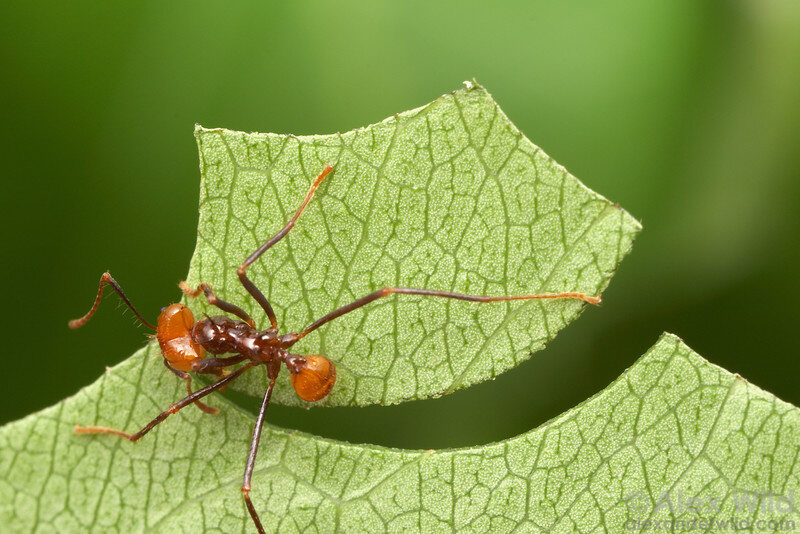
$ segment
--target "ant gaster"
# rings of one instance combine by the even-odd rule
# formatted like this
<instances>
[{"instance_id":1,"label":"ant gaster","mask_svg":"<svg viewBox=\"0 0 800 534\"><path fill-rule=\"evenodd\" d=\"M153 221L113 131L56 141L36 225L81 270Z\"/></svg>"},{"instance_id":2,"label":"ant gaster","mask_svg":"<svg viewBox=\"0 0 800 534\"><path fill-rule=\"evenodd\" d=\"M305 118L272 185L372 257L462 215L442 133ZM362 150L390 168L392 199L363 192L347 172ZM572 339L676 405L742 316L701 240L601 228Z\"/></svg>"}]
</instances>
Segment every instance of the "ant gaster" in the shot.
<instances>
[{"instance_id":1,"label":"ant gaster","mask_svg":"<svg viewBox=\"0 0 800 534\"><path fill-rule=\"evenodd\" d=\"M257 328L252 318L240 307L218 298L209 284L203 283L193 289L183 281L179 285L184 294L192 298L203 294L209 304L240 319L236 320L224 315L208 317L196 321L191 311L185 305L174 303L161 310L156 327L145 320L132 304L114 278L107 272L102 275L95 301L87 314L68 323L74 329L83 326L94 314L100 302L105 284L110 285L141 322L155 331L166 368L185 381L188 395L175 403L134 434L115 429L96 426L76 426L75 432L79 434L113 434L135 442L172 414L193 403L205 413L217 413L217 409L202 403L200 399L225 386L253 367L265 364L269 381L256 421L241 489L246 506L259 533L265 532L250 496L252 476L266 410L283 363L289 371L293 388L301 399L311 402L321 400L329 394L335 384L336 372L334 363L323 355L299 355L288 352L296 342L330 321L379 299L395 294L423 295L477 302L489 302L536 299L579 299L591 304L598 304L601 297L572 292L507 296L479 296L432 290L397 287L384 287L327 314L299 332L280 334L274 310L264 295L247 276L246 271L262 254L288 234L299 218L322 182L334 169L327 164L314 182L294 215L281 230L250 255L236 271L243 286L266 313L271 325L263 331ZM216 375L220 379L192 393L190 372ZM247 363L231 372L227 368L243 362ZM227 357L215 357L223 354L234 354Z\"/></svg>"}]
</instances>

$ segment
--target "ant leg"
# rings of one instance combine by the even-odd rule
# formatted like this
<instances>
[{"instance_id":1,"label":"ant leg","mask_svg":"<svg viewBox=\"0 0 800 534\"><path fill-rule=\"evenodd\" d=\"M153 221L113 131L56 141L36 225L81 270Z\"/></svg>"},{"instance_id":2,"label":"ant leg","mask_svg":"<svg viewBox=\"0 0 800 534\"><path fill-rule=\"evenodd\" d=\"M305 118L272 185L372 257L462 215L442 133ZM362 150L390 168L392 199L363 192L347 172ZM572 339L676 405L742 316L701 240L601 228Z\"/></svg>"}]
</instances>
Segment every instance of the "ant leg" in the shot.
<instances>
[{"instance_id":1,"label":"ant leg","mask_svg":"<svg viewBox=\"0 0 800 534\"><path fill-rule=\"evenodd\" d=\"M270 381L265 394L257 417L247 461L242 485L241 489L246 506L257 529L260 534L266 534L257 512L250 499L249 494L251 490L251 481L256 457L260 440L267 407L268 407L277 376L280 370L280 360L274 360L268 364L268 374Z\"/></svg>"},{"instance_id":2,"label":"ant leg","mask_svg":"<svg viewBox=\"0 0 800 534\"><path fill-rule=\"evenodd\" d=\"M177 412L192 403L233 381L245 371L255 365L254 363L249 363L218 381L193 393L173 404L165 411L161 413L136 433L131 434L118 430L106 427L96 426L89 426L83 427L76 424L75 431L76 434L112 434L127 439L132 442L135 442L145 435L154 427L165 420L168 416Z\"/></svg>"},{"instance_id":3,"label":"ant leg","mask_svg":"<svg viewBox=\"0 0 800 534\"><path fill-rule=\"evenodd\" d=\"M501 296L494 297L470 295L441 291L423 289L403 288L391 288L387 287L373 292L324 316L313 323L300 333L292 337L293 343L330 321L357 309L378 299L394 294L403 294L433 296L475 302L488 302L541 299L579 299L591 304L599 304L601 296L590 296L583 293L571 292L548 294L540 294Z\"/></svg>"},{"instance_id":4,"label":"ant leg","mask_svg":"<svg viewBox=\"0 0 800 534\"><path fill-rule=\"evenodd\" d=\"M245 356L239 355L225 358L205 358L199 361L191 362L192 371L197 373L214 374L220 375L224 367L236 364L246 359Z\"/></svg>"},{"instance_id":5,"label":"ant leg","mask_svg":"<svg viewBox=\"0 0 800 534\"><path fill-rule=\"evenodd\" d=\"M82 326L91 319L98 307L102 296L105 284L109 284L116 292L142 323L152 329L157 330L154 326L144 319L140 313L136 309L125 294L120 286L109 272L104 272L100 279L98 292L94 302L89 310L83 317L69 321L69 328L76 329Z\"/></svg>"},{"instance_id":6,"label":"ant leg","mask_svg":"<svg viewBox=\"0 0 800 534\"><path fill-rule=\"evenodd\" d=\"M166 368L181 379L185 380L188 395L192 395L191 382L191 377L188 373L180 371L172 367L165 358L163 361ZM215 414L219 412L219 409L207 405L199 400L194 403L202 412L209 414Z\"/></svg>"},{"instance_id":7,"label":"ant leg","mask_svg":"<svg viewBox=\"0 0 800 534\"><path fill-rule=\"evenodd\" d=\"M209 284L205 283L198 285L196 289L192 290L185 281L181 281L179 286L183 293L191 297L197 297L202 292L205 296L209 304L218 308L225 312L235 315L247 323L253 328L255 328L254 321L244 310L233 304L220 299L216 296Z\"/></svg>"},{"instance_id":8,"label":"ant leg","mask_svg":"<svg viewBox=\"0 0 800 534\"><path fill-rule=\"evenodd\" d=\"M277 330L278 326L277 319L271 305L263 294L246 275L246 269L262 255L268 249L287 235L301 215L312 198L316 190L325 178L333 171L333 167L327 165L312 184L304 200L299 207L294 215L278 233L268 240L247 258L241 266L237 269L237 274L243 286L265 311L273 328Z\"/></svg>"}]
</instances>

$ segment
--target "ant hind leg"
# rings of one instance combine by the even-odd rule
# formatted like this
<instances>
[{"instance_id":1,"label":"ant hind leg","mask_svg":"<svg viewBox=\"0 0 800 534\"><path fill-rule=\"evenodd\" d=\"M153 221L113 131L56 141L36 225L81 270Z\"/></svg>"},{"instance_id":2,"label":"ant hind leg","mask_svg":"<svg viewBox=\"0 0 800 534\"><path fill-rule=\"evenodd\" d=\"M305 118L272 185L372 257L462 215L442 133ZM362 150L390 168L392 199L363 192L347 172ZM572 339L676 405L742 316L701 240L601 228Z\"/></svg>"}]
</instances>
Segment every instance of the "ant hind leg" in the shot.
<instances>
[{"instance_id":1,"label":"ant hind leg","mask_svg":"<svg viewBox=\"0 0 800 534\"><path fill-rule=\"evenodd\" d=\"M483 303L505 301L530 300L576 299L587 303L596 305L600 303L600 296L594 296L576 292L572 292L502 296L488 296L470 295L443 291L398 287L385 287L358 299L327 314L313 323L298 334L293 336L292 344L328 322L368 304L378 299L387 297L393 294L432 296L466 301Z\"/></svg>"},{"instance_id":2,"label":"ant hind leg","mask_svg":"<svg viewBox=\"0 0 800 534\"><path fill-rule=\"evenodd\" d=\"M260 534L265 534L265 530L261 523L259 516L250 498L252 476L266 412L277 377L280 370L280 361L275 360L268 365L268 376L270 380L261 405L256 421L246 465L241 489L244 500L249 513L259 533Z\"/></svg>"}]
</instances>

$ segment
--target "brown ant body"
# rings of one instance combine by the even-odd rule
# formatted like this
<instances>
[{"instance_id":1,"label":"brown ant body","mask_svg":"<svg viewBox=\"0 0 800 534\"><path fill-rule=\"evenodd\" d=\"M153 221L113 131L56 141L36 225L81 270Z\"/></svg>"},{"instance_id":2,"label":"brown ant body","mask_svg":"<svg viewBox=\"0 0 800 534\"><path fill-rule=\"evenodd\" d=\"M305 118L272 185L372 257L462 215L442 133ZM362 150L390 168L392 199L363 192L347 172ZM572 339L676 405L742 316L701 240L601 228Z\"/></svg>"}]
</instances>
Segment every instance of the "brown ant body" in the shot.
<instances>
[{"instance_id":1,"label":"brown ant body","mask_svg":"<svg viewBox=\"0 0 800 534\"><path fill-rule=\"evenodd\" d=\"M322 355L299 355L288 352L296 342L328 322L378 299L394 294L425 295L477 302L541 299L579 299L592 304L599 303L600 297L570 292L563 293L489 297L413 288L384 288L373 292L320 318L299 333L280 334L275 314L268 300L246 275L246 269L268 249L288 234L312 198L315 191L333 169L328 164L315 180L297 212L280 231L250 255L238 269L237 274L243 286L265 311L270 323L268 328L259 330L246 312L234 304L219 299L208 284L202 283L193 290L183 281L179 285L186 296L197 297L202 293L210 304L240 319L235 320L223 315L207 317L196 321L191 311L182 304L172 304L162 309L155 327L146 321L133 306L119 285L107 271L102 275L96 299L86 315L69 323L72 329L82 327L96 312L106 283L114 289L142 323L154 330L167 368L186 382L188 395L172 405L133 435L113 428L93 426L75 426L77 434L113 434L135 442L172 414L193 403L205 413L217 413L217 409L202 403L200 399L232 382L247 370L265 364L269 381L257 418L245 470L242 492L246 506L260 534L265 532L249 496L253 469L265 415L281 365L285 364L291 375L292 386L301 399L311 402L321 400L329 394L335 383L336 373L334 362ZM190 372L214 374L220 379L192 393ZM226 369L242 362L247 363L232 372ZM216 357L223 354L234 354L228 357Z\"/></svg>"}]
</instances>

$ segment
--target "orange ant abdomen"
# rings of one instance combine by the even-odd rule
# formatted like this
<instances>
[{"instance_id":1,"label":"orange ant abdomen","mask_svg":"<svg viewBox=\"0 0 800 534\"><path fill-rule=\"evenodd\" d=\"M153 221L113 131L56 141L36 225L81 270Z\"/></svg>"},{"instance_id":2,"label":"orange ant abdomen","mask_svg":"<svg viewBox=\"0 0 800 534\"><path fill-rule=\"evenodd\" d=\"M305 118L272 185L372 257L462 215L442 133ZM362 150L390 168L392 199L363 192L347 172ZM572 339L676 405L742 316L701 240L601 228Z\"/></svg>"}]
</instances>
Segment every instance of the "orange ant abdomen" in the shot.
<instances>
[{"instance_id":1,"label":"orange ant abdomen","mask_svg":"<svg viewBox=\"0 0 800 534\"><path fill-rule=\"evenodd\" d=\"M174 369L185 372L193 370L191 364L204 358L206 352L201 345L195 342L190 333L195 323L193 313L184 305L175 303L164 308L157 319L156 337L159 343L163 356Z\"/></svg>"},{"instance_id":2,"label":"orange ant abdomen","mask_svg":"<svg viewBox=\"0 0 800 534\"><path fill-rule=\"evenodd\" d=\"M292 372L291 377L291 383L297 394L302 399L309 402L315 402L320 400L328 395L335 384L336 378L336 373L335 366L331 360L324 356L320 355L307 355L304 362L299 364L297 370Z\"/></svg>"}]
</instances>

